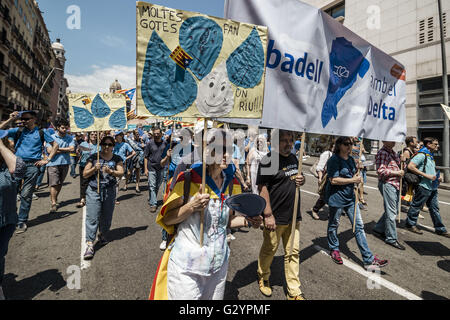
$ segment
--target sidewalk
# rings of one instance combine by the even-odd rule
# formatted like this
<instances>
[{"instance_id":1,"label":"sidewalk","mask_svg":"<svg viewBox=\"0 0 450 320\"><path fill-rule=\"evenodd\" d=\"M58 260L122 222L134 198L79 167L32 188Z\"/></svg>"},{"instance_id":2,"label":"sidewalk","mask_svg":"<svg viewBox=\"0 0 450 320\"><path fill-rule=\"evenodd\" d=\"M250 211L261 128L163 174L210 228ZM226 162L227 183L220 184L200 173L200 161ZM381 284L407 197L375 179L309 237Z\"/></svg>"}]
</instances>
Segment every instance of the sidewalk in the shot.
<instances>
[{"instance_id":1,"label":"sidewalk","mask_svg":"<svg viewBox=\"0 0 450 320\"><path fill-rule=\"evenodd\" d=\"M320 158L315 156L310 156L309 158L303 161L303 164L306 166L310 167ZM450 183L442 183L439 185L439 189L450 190ZM377 178L377 175L375 171L367 171L367 176L373 177ZM308 169L309 171L309 168Z\"/></svg>"}]
</instances>

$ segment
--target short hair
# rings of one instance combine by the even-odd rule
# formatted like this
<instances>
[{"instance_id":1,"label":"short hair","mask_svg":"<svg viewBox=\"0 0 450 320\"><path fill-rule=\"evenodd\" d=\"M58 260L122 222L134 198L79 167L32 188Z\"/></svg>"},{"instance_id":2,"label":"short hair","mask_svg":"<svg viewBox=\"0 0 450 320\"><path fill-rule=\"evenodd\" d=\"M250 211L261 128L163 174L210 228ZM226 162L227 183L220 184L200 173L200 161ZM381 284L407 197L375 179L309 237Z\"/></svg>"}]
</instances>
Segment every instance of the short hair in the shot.
<instances>
[{"instance_id":1,"label":"short hair","mask_svg":"<svg viewBox=\"0 0 450 320\"><path fill-rule=\"evenodd\" d=\"M58 127L64 126L68 127L69 125L68 121L63 119L60 119L56 121L55 126Z\"/></svg>"},{"instance_id":2,"label":"short hair","mask_svg":"<svg viewBox=\"0 0 450 320\"><path fill-rule=\"evenodd\" d=\"M107 141L105 140L110 140L115 147L115 143L116 143L114 138L111 136L106 136L104 137L103 137L100 143L100 145L102 145Z\"/></svg>"},{"instance_id":3,"label":"short hair","mask_svg":"<svg viewBox=\"0 0 450 320\"><path fill-rule=\"evenodd\" d=\"M423 145L426 146L429 144L435 142L433 141L438 141L438 139L433 137L426 137L428 138L424 138L423 141Z\"/></svg>"},{"instance_id":4,"label":"short hair","mask_svg":"<svg viewBox=\"0 0 450 320\"><path fill-rule=\"evenodd\" d=\"M280 129L279 132L279 137L283 136L284 135L288 135L292 137L293 139L294 137L294 132L289 130Z\"/></svg>"},{"instance_id":5,"label":"short hair","mask_svg":"<svg viewBox=\"0 0 450 320\"><path fill-rule=\"evenodd\" d=\"M353 144L353 138L346 136L340 136L342 137L338 137L335 143L335 146L333 152L334 154L338 154L340 151L340 146L346 142L350 142L348 143Z\"/></svg>"},{"instance_id":6,"label":"short hair","mask_svg":"<svg viewBox=\"0 0 450 320\"><path fill-rule=\"evenodd\" d=\"M406 145L410 145L409 144L414 142L414 138L415 139L417 138L413 136L409 136L407 137L406 137L405 141Z\"/></svg>"}]
</instances>

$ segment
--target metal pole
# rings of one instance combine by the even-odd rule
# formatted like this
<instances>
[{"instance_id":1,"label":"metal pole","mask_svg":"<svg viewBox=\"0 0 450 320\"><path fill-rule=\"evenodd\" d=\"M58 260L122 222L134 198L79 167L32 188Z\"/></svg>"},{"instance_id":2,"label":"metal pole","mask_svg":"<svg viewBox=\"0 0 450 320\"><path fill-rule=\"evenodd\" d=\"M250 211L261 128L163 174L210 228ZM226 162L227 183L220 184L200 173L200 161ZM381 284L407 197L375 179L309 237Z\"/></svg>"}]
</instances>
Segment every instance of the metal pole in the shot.
<instances>
[{"instance_id":1,"label":"metal pole","mask_svg":"<svg viewBox=\"0 0 450 320\"><path fill-rule=\"evenodd\" d=\"M444 103L447 107L449 102L448 89L447 65L446 56L446 51L444 33L443 27L442 11L442 7L441 0L438 0L438 6L440 26L441 44L442 59L443 75L443 83ZM450 153L449 121L446 116L444 112L443 113L444 128L443 133L443 148L442 146L443 157L444 175L446 183L450 182Z\"/></svg>"}]
</instances>

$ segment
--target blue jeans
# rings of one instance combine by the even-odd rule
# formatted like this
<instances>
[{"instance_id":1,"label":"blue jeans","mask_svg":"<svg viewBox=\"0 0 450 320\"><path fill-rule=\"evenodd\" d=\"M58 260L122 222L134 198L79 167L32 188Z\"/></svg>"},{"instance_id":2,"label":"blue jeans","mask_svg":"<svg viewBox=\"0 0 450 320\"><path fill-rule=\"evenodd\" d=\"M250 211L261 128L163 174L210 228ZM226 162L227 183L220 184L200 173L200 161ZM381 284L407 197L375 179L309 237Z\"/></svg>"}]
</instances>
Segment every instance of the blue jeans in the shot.
<instances>
[{"instance_id":1,"label":"blue jeans","mask_svg":"<svg viewBox=\"0 0 450 320\"><path fill-rule=\"evenodd\" d=\"M43 166L39 168L39 172L40 172L36 183L37 184L35 185L40 187L45 174L46 166Z\"/></svg>"},{"instance_id":2,"label":"blue jeans","mask_svg":"<svg viewBox=\"0 0 450 320\"><path fill-rule=\"evenodd\" d=\"M149 186L149 202L150 206L157 206L157 197L159 189L162 183L163 177L163 169L162 169L158 171L154 170L149 170L148 182Z\"/></svg>"},{"instance_id":3,"label":"blue jeans","mask_svg":"<svg viewBox=\"0 0 450 320\"><path fill-rule=\"evenodd\" d=\"M8 251L8 248L9 242L13 235L15 230L15 225L13 224L11 225L7 225L3 227L0 228L0 286L2 285L5 269L5 257Z\"/></svg>"},{"instance_id":4,"label":"blue jeans","mask_svg":"<svg viewBox=\"0 0 450 320\"><path fill-rule=\"evenodd\" d=\"M86 191L86 241L94 242L97 234L97 228L102 235L108 232L111 226L113 213L114 212L116 197L116 186L100 189L100 194L97 193L97 189L93 189L89 185Z\"/></svg>"},{"instance_id":5,"label":"blue jeans","mask_svg":"<svg viewBox=\"0 0 450 320\"><path fill-rule=\"evenodd\" d=\"M396 223L395 219L398 212L399 191L392 185L388 183L384 183L379 181L378 187L381 194L383 198L384 204L384 212L380 219L373 230L379 233L384 233L386 237L385 240L386 243L394 243L398 240L397 236Z\"/></svg>"},{"instance_id":6,"label":"blue jeans","mask_svg":"<svg viewBox=\"0 0 450 320\"><path fill-rule=\"evenodd\" d=\"M415 225L416 227L418 218L420 211L426 202L436 233L443 233L447 231L442 221L439 210L438 194L438 190L429 190L420 186L418 186L415 191L415 193L407 215L406 225L410 227Z\"/></svg>"},{"instance_id":7,"label":"blue jeans","mask_svg":"<svg viewBox=\"0 0 450 320\"><path fill-rule=\"evenodd\" d=\"M76 176L77 157L71 156L70 157L70 174L72 177Z\"/></svg>"},{"instance_id":8,"label":"blue jeans","mask_svg":"<svg viewBox=\"0 0 450 320\"><path fill-rule=\"evenodd\" d=\"M26 162L26 172L20 195L21 200L20 205L18 217L18 224L28 222L29 212L31 208L32 200L32 196L34 192L38 177L40 173L39 168L34 165L34 162Z\"/></svg>"},{"instance_id":9,"label":"blue jeans","mask_svg":"<svg viewBox=\"0 0 450 320\"><path fill-rule=\"evenodd\" d=\"M350 221L353 226L354 206L355 208L354 202L350 205L342 208L334 207L329 207L329 219L327 233L328 247L329 245L330 250L339 250L339 242L337 234L337 231L342 210L345 210ZM359 206L357 206L356 216L355 237L365 265L371 264L374 259L374 257L368 246L367 241L364 230L364 225L360 213Z\"/></svg>"}]
</instances>

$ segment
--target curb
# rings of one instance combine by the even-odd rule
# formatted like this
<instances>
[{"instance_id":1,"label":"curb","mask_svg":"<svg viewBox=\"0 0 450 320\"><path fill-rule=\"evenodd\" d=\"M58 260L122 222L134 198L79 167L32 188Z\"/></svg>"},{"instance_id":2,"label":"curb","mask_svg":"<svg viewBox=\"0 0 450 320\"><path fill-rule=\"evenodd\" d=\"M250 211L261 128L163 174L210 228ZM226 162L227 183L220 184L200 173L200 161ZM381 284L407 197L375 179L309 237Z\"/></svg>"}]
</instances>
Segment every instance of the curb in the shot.
<instances>
[{"instance_id":1,"label":"curb","mask_svg":"<svg viewBox=\"0 0 450 320\"><path fill-rule=\"evenodd\" d=\"M438 189L441 189L450 191L450 184L449 186L445 185L441 185L443 184L439 185ZM367 176L371 177L378 178L377 174L370 171L368 171L367 174ZM304 162L303 165L311 167L314 164Z\"/></svg>"}]
</instances>

